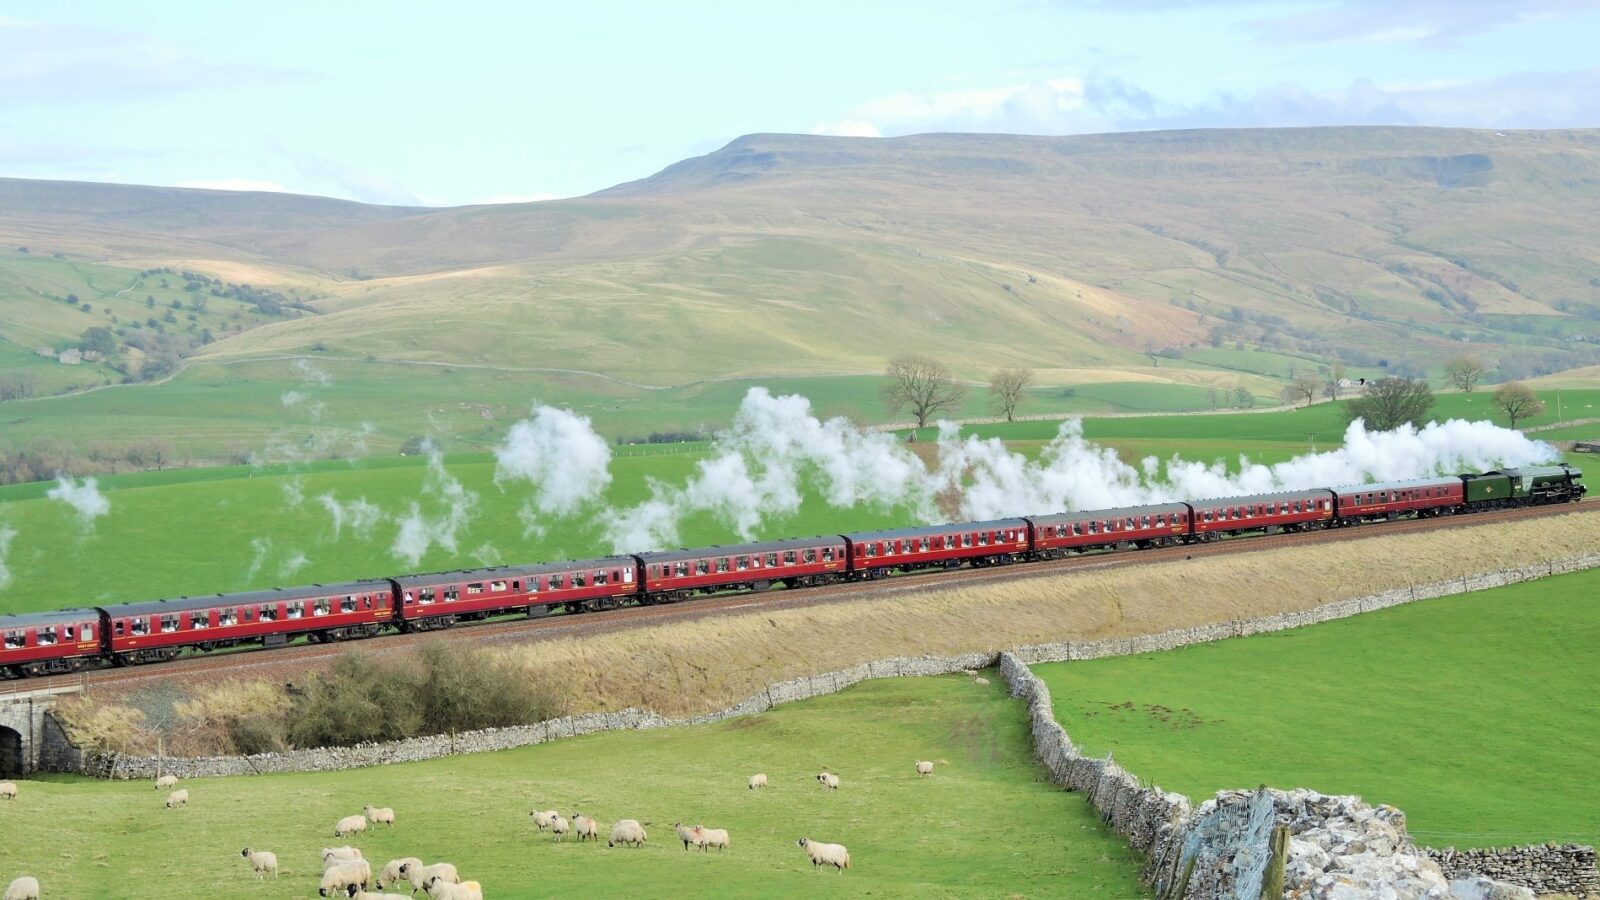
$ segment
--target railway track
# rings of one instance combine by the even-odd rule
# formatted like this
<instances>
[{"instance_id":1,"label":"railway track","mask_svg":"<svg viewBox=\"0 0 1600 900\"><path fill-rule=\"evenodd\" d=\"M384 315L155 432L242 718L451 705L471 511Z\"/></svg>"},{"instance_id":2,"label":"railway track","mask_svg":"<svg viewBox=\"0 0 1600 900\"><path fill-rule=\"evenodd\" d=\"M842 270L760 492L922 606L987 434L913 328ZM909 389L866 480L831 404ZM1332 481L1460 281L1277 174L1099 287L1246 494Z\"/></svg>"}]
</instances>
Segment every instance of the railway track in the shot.
<instances>
[{"instance_id":1,"label":"railway track","mask_svg":"<svg viewBox=\"0 0 1600 900\"><path fill-rule=\"evenodd\" d=\"M1372 537L1435 531L1578 512L1600 513L1600 497L1578 503L1531 507L1286 534L1258 536L1134 551L1094 553L1057 560L983 568L923 572L874 581L852 582L805 589L734 593L669 605L625 607L606 612L497 619L424 634L392 634L350 643L294 645L269 651L258 648L187 657L167 663L124 668L100 669L34 679L6 685L33 690L77 685L118 690L135 689L160 681L208 679L224 676L290 675L327 664L342 651L354 646L376 652L404 651L423 640L442 639L490 643L523 642L598 634L670 621L688 621L737 610L770 611L949 588L1015 581L1081 571L1089 571Z\"/></svg>"}]
</instances>

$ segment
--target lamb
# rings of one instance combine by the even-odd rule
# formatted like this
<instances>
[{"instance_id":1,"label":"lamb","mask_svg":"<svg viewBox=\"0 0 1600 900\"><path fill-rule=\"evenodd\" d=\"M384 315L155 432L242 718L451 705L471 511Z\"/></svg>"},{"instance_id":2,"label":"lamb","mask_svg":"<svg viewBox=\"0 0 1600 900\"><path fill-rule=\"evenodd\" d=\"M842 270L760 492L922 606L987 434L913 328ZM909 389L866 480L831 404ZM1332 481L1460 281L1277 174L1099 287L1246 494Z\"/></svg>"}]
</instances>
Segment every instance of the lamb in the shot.
<instances>
[{"instance_id":1,"label":"lamb","mask_svg":"<svg viewBox=\"0 0 1600 900\"><path fill-rule=\"evenodd\" d=\"M824 787L828 789L835 790L839 788L840 782L838 776L827 772L823 772L816 775L816 780Z\"/></svg>"},{"instance_id":2,"label":"lamb","mask_svg":"<svg viewBox=\"0 0 1600 900\"><path fill-rule=\"evenodd\" d=\"M535 824L541 832L553 825L560 816L555 810L541 811L530 811L530 815L533 819Z\"/></svg>"},{"instance_id":3,"label":"lamb","mask_svg":"<svg viewBox=\"0 0 1600 900\"><path fill-rule=\"evenodd\" d=\"M682 823L675 823L674 826L677 836L683 842L686 852L695 841L694 827L686 825Z\"/></svg>"},{"instance_id":4,"label":"lamb","mask_svg":"<svg viewBox=\"0 0 1600 900\"><path fill-rule=\"evenodd\" d=\"M637 820L629 819L625 819L615 822L608 843L608 847L613 847L618 844L627 844L637 848L643 846L646 841L647 835L643 827Z\"/></svg>"},{"instance_id":5,"label":"lamb","mask_svg":"<svg viewBox=\"0 0 1600 900\"><path fill-rule=\"evenodd\" d=\"M351 815L340 819L334 827L334 836L339 837L366 832L368 824L366 815Z\"/></svg>"},{"instance_id":6,"label":"lamb","mask_svg":"<svg viewBox=\"0 0 1600 900\"><path fill-rule=\"evenodd\" d=\"M154 783L154 789L158 790L175 788L178 781L177 776L169 774L158 777Z\"/></svg>"},{"instance_id":7,"label":"lamb","mask_svg":"<svg viewBox=\"0 0 1600 900\"><path fill-rule=\"evenodd\" d=\"M189 799L189 793L187 789L178 789L168 794L164 805L169 809L181 806L186 807Z\"/></svg>"},{"instance_id":8,"label":"lamb","mask_svg":"<svg viewBox=\"0 0 1600 900\"><path fill-rule=\"evenodd\" d=\"M14 800L17 797L18 791L17 785L12 782L0 782L0 799Z\"/></svg>"},{"instance_id":9,"label":"lamb","mask_svg":"<svg viewBox=\"0 0 1600 900\"><path fill-rule=\"evenodd\" d=\"M419 858L398 858L391 860L383 866L377 879L377 887L381 890L383 886L387 884L391 885L403 880L405 877L403 869L409 865L420 869L424 865Z\"/></svg>"},{"instance_id":10,"label":"lamb","mask_svg":"<svg viewBox=\"0 0 1600 900\"><path fill-rule=\"evenodd\" d=\"M390 893L377 893L364 891L355 885L348 885L347 890L347 896L353 900L406 900L406 896Z\"/></svg>"},{"instance_id":11,"label":"lamb","mask_svg":"<svg viewBox=\"0 0 1600 900\"><path fill-rule=\"evenodd\" d=\"M753 790L767 787L768 780L766 774L762 773L750 775L748 784L749 789Z\"/></svg>"},{"instance_id":12,"label":"lamb","mask_svg":"<svg viewBox=\"0 0 1600 900\"><path fill-rule=\"evenodd\" d=\"M357 860L362 858L362 851L358 848L346 845L341 847L333 848L325 848L321 850L320 855L325 869L331 865L341 862Z\"/></svg>"},{"instance_id":13,"label":"lamb","mask_svg":"<svg viewBox=\"0 0 1600 900\"><path fill-rule=\"evenodd\" d=\"M321 897L331 897L343 893L347 894L349 886L354 885L365 891L372 880L371 866L363 859L354 859L332 864L323 873L318 893Z\"/></svg>"},{"instance_id":14,"label":"lamb","mask_svg":"<svg viewBox=\"0 0 1600 900\"><path fill-rule=\"evenodd\" d=\"M596 820L580 813L574 812L572 822L581 843L586 837L598 842L598 828Z\"/></svg>"},{"instance_id":15,"label":"lamb","mask_svg":"<svg viewBox=\"0 0 1600 900\"><path fill-rule=\"evenodd\" d=\"M412 887L413 893L417 890L424 889L429 882L435 880L451 883L458 883L460 879L456 868L453 864L443 862L425 866L419 864L413 865L409 863L401 866L400 873Z\"/></svg>"},{"instance_id":16,"label":"lamb","mask_svg":"<svg viewBox=\"0 0 1600 900\"><path fill-rule=\"evenodd\" d=\"M850 860L848 850L842 845L838 844L815 842L805 838L800 838L796 844L805 850L814 867L820 867L826 865L832 865L842 874L843 870L850 867Z\"/></svg>"},{"instance_id":17,"label":"lamb","mask_svg":"<svg viewBox=\"0 0 1600 900\"><path fill-rule=\"evenodd\" d=\"M551 824L551 829L555 840L560 841L565 834L569 833L570 829L570 825L567 819L557 814L554 820Z\"/></svg>"},{"instance_id":18,"label":"lamb","mask_svg":"<svg viewBox=\"0 0 1600 900\"><path fill-rule=\"evenodd\" d=\"M456 883L434 878L427 883L425 889L432 900L484 900L480 883L476 881Z\"/></svg>"},{"instance_id":19,"label":"lamb","mask_svg":"<svg viewBox=\"0 0 1600 900\"><path fill-rule=\"evenodd\" d=\"M729 834L726 829L706 829L697 824L693 829L694 842L703 852L709 847L715 847L720 851L731 848Z\"/></svg>"},{"instance_id":20,"label":"lamb","mask_svg":"<svg viewBox=\"0 0 1600 900\"><path fill-rule=\"evenodd\" d=\"M387 824L392 828L395 823L395 814L393 808L376 808L369 804L364 806L364 813L367 819L373 824Z\"/></svg>"},{"instance_id":21,"label":"lamb","mask_svg":"<svg viewBox=\"0 0 1600 900\"><path fill-rule=\"evenodd\" d=\"M274 853L267 851L253 851L245 847L241 852L241 856L248 860L258 879L264 879L269 871L276 879L278 875L278 862Z\"/></svg>"},{"instance_id":22,"label":"lamb","mask_svg":"<svg viewBox=\"0 0 1600 900\"><path fill-rule=\"evenodd\" d=\"M927 776L933 774L935 764L931 761L917 761L915 765L916 772L920 776Z\"/></svg>"},{"instance_id":23,"label":"lamb","mask_svg":"<svg viewBox=\"0 0 1600 900\"><path fill-rule=\"evenodd\" d=\"M40 884L36 878L29 876L21 876L11 882L3 895L3 900L40 900Z\"/></svg>"}]
</instances>

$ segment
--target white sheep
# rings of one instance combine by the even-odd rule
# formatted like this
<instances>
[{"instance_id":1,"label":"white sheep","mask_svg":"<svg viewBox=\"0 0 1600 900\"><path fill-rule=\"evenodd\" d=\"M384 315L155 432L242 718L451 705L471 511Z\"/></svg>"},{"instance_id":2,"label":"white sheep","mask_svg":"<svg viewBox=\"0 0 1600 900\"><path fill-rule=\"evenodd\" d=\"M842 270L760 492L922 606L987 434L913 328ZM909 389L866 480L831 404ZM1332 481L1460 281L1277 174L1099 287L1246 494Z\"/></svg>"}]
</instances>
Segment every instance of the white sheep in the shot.
<instances>
[{"instance_id":1,"label":"white sheep","mask_svg":"<svg viewBox=\"0 0 1600 900\"><path fill-rule=\"evenodd\" d=\"M452 883L458 883L460 879L455 865L445 862L437 863L430 865L413 865L408 863L400 868L400 873L408 882L414 891L421 889L426 889L426 885L433 880Z\"/></svg>"},{"instance_id":2,"label":"white sheep","mask_svg":"<svg viewBox=\"0 0 1600 900\"><path fill-rule=\"evenodd\" d=\"M185 808L189 800L189 793L187 789L180 789L170 792L166 799L165 806L169 809L182 806Z\"/></svg>"},{"instance_id":3,"label":"white sheep","mask_svg":"<svg viewBox=\"0 0 1600 900\"><path fill-rule=\"evenodd\" d=\"M36 878L29 876L21 876L11 882L3 895L3 900L40 900L41 893L40 884Z\"/></svg>"},{"instance_id":4,"label":"white sheep","mask_svg":"<svg viewBox=\"0 0 1600 900\"><path fill-rule=\"evenodd\" d=\"M367 892L354 885L348 885L347 890L347 896L353 900L407 900L406 896L390 893Z\"/></svg>"},{"instance_id":5,"label":"white sheep","mask_svg":"<svg viewBox=\"0 0 1600 900\"><path fill-rule=\"evenodd\" d=\"M559 817L559 813L554 810L540 811L536 810L529 813L535 824L541 832L552 826Z\"/></svg>"},{"instance_id":6,"label":"white sheep","mask_svg":"<svg viewBox=\"0 0 1600 900\"><path fill-rule=\"evenodd\" d=\"M12 782L0 782L0 799L13 800L17 797L18 791L17 785Z\"/></svg>"},{"instance_id":7,"label":"white sheep","mask_svg":"<svg viewBox=\"0 0 1600 900\"><path fill-rule=\"evenodd\" d=\"M329 866L341 862L362 859L363 855L361 849L346 845L338 848L323 848L319 853L325 869Z\"/></svg>"},{"instance_id":8,"label":"white sheep","mask_svg":"<svg viewBox=\"0 0 1600 900\"><path fill-rule=\"evenodd\" d=\"M754 790L767 787L768 781L767 775L763 773L759 773L750 776L748 783L749 789Z\"/></svg>"},{"instance_id":9,"label":"white sheep","mask_svg":"<svg viewBox=\"0 0 1600 900\"><path fill-rule=\"evenodd\" d=\"M555 840L560 841L570 830L570 825L568 820L564 817L558 814L550 826Z\"/></svg>"},{"instance_id":10,"label":"white sheep","mask_svg":"<svg viewBox=\"0 0 1600 900\"><path fill-rule=\"evenodd\" d=\"M837 790L840 785L840 781L837 775L826 772L822 772L816 776L816 780L826 789Z\"/></svg>"},{"instance_id":11,"label":"white sheep","mask_svg":"<svg viewBox=\"0 0 1600 900\"><path fill-rule=\"evenodd\" d=\"M987 686L991 683L987 678L980 676L973 678L974 685L983 686Z\"/></svg>"},{"instance_id":12,"label":"white sheep","mask_svg":"<svg viewBox=\"0 0 1600 900\"><path fill-rule=\"evenodd\" d=\"M169 774L158 777L154 783L154 789L158 790L175 788L178 782L177 776Z\"/></svg>"},{"instance_id":13,"label":"white sheep","mask_svg":"<svg viewBox=\"0 0 1600 900\"><path fill-rule=\"evenodd\" d=\"M628 844L636 848L641 847L645 844L647 837L646 831L637 820L629 819L623 819L616 822L613 827L608 843L608 847L613 847L618 844Z\"/></svg>"},{"instance_id":14,"label":"white sheep","mask_svg":"<svg viewBox=\"0 0 1600 900\"><path fill-rule=\"evenodd\" d=\"M850 867L850 859L848 851L843 845L837 844L816 842L802 837L796 844L804 849L815 868L831 864L842 874L843 870Z\"/></svg>"},{"instance_id":15,"label":"white sheep","mask_svg":"<svg viewBox=\"0 0 1600 900\"><path fill-rule=\"evenodd\" d=\"M367 819L373 824L386 824L393 828L395 821L395 814L393 808L376 808L369 804L364 806L364 813Z\"/></svg>"},{"instance_id":16,"label":"white sheep","mask_svg":"<svg viewBox=\"0 0 1600 900\"><path fill-rule=\"evenodd\" d=\"M572 820L573 826L581 843L586 837L598 842L598 826L596 820L580 813L574 812Z\"/></svg>"},{"instance_id":17,"label":"white sheep","mask_svg":"<svg viewBox=\"0 0 1600 900\"><path fill-rule=\"evenodd\" d=\"M383 866L378 876L376 886L381 890L384 885L391 885L405 879L404 868L409 865L420 869L423 865L422 861L417 858L397 858L391 860Z\"/></svg>"},{"instance_id":18,"label":"white sheep","mask_svg":"<svg viewBox=\"0 0 1600 900\"><path fill-rule=\"evenodd\" d=\"M673 823L678 839L682 841L686 852L695 841L694 826L687 825L681 823Z\"/></svg>"},{"instance_id":19,"label":"white sheep","mask_svg":"<svg viewBox=\"0 0 1600 900\"><path fill-rule=\"evenodd\" d=\"M432 900L484 900L480 883L476 881L472 881L457 883L435 878L429 880L425 889Z\"/></svg>"},{"instance_id":20,"label":"white sheep","mask_svg":"<svg viewBox=\"0 0 1600 900\"><path fill-rule=\"evenodd\" d=\"M719 851L731 849L731 844L728 831L724 829L707 829L697 824L693 830L695 844L703 851L715 846Z\"/></svg>"},{"instance_id":21,"label":"white sheep","mask_svg":"<svg viewBox=\"0 0 1600 900\"><path fill-rule=\"evenodd\" d=\"M269 851L254 851L245 847L241 852L241 856L248 860L258 879L263 879L269 871L275 879L278 875L278 863L275 854Z\"/></svg>"},{"instance_id":22,"label":"white sheep","mask_svg":"<svg viewBox=\"0 0 1600 900\"><path fill-rule=\"evenodd\" d=\"M340 819L334 827L333 833L335 837L339 837L366 832L368 825L366 815L351 815Z\"/></svg>"},{"instance_id":23,"label":"white sheep","mask_svg":"<svg viewBox=\"0 0 1600 900\"><path fill-rule=\"evenodd\" d=\"M928 776L934 773L934 763L931 761L917 761L915 764L916 773L920 776Z\"/></svg>"},{"instance_id":24,"label":"white sheep","mask_svg":"<svg viewBox=\"0 0 1600 900\"><path fill-rule=\"evenodd\" d=\"M331 897L340 894L347 894L349 886L354 885L365 891L372 881L372 874L370 865L364 858L339 862L328 867L323 873L318 893L323 897Z\"/></svg>"}]
</instances>

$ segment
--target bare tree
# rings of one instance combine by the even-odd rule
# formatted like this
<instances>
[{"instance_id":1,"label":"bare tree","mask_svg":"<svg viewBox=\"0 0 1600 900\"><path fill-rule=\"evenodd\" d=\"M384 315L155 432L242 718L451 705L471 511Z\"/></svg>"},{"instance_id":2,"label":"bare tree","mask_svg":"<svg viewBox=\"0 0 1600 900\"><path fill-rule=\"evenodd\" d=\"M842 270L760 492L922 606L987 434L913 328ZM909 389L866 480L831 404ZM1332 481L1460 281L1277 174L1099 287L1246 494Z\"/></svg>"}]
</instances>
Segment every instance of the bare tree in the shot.
<instances>
[{"instance_id":1,"label":"bare tree","mask_svg":"<svg viewBox=\"0 0 1600 900\"><path fill-rule=\"evenodd\" d=\"M1329 399L1335 401L1339 399L1346 373L1346 368L1343 363L1336 362L1327 370L1324 387L1324 392Z\"/></svg>"},{"instance_id":2,"label":"bare tree","mask_svg":"<svg viewBox=\"0 0 1600 900\"><path fill-rule=\"evenodd\" d=\"M1231 395L1234 405L1238 408L1253 408L1256 402L1256 398L1253 392L1247 387L1241 385L1233 389Z\"/></svg>"},{"instance_id":3,"label":"bare tree","mask_svg":"<svg viewBox=\"0 0 1600 900\"><path fill-rule=\"evenodd\" d=\"M1455 387L1470 394L1487 372L1487 367L1480 358L1472 354L1460 354L1446 362L1445 371Z\"/></svg>"},{"instance_id":4,"label":"bare tree","mask_svg":"<svg viewBox=\"0 0 1600 900\"><path fill-rule=\"evenodd\" d=\"M1214 386L1208 388L1207 394L1211 409L1214 410L1217 408L1219 400L1219 389Z\"/></svg>"},{"instance_id":5,"label":"bare tree","mask_svg":"<svg viewBox=\"0 0 1600 900\"><path fill-rule=\"evenodd\" d=\"M1302 374L1294 378L1292 382L1283 389L1282 396L1287 402L1294 403L1303 401L1308 408L1314 400L1317 393L1322 386L1322 380L1312 374Z\"/></svg>"},{"instance_id":6,"label":"bare tree","mask_svg":"<svg viewBox=\"0 0 1600 900\"><path fill-rule=\"evenodd\" d=\"M926 427L928 420L937 414L957 408L965 396L965 388L955 381L950 369L940 361L928 357L909 355L891 359L885 373L887 382L883 389L885 402L891 412L897 413L908 408L916 418L918 428Z\"/></svg>"},{"instance_id":7,"label":"bare tree","mask_svg":"<svg viewBox=\"0 0 1600 900\"><path fill-rule=\"evenodd\" d=\"M1008 422L1013 421L1016 410L1025 397L1025 391L1033 384L1034 374L1031 369L1016 367L999 369L992 374L989 385L989 403L997 414L1003 415Z\"/></svg>"},{"instance_id":8,"label":"bare tree","mask_svg":"<svg viewBox=\"0 0 1600 900\"><path fill-rule=\"evenodd\" d=\"M1400 377L1390 377L1366 383L1363 396L1347 401L1347 412L1352 419L1363 419L1370 430L1387 431L1406 423L1419 424L1435 401L1431 390L1424 380Z\"/></svg>"},{"instance_id":9,"label":"bare tree","mask_svg":"<svg viewBox=\"0 0 1600 900\"><path fill-rule=\"evenodd\" d=\"M1492 400L1493 405L1505 413L1509 420L1509 426L1514 429L1518 421L1536 416L1544 412L1545 404L1530 387L1520 382L1508 382L1500 386L1494 393Z\"/></svg>"}]
</instances>

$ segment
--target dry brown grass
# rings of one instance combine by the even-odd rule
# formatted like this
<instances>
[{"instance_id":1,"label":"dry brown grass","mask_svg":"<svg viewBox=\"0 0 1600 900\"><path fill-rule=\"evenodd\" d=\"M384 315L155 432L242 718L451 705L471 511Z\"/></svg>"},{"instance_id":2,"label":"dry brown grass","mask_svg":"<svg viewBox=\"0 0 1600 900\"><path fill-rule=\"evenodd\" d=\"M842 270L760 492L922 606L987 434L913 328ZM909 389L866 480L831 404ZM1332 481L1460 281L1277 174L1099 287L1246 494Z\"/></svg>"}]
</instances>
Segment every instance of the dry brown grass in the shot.
<instances>
[{"instance_id":1,"label":"dry brown grass","mask_svg":"<svg viewBox=\"0 0 1600 900\"><path fill-rule=\"evenodd\" d=\"M529 678L568 680L577 710L647 707L667 715L695 714L725 707L761 690L767 683L895 656L955 654L1046 642L1124 637L1290 611L1406 586L1600 552L1600 516L1583 513L1527 521L1361 540L1042 577L999 584L772 612L757 611L590 637L544 642L492 651L517 660Z\"/></svg>"}]
</instances>

